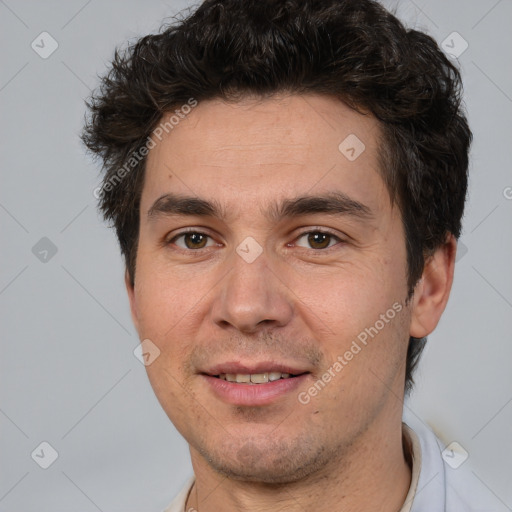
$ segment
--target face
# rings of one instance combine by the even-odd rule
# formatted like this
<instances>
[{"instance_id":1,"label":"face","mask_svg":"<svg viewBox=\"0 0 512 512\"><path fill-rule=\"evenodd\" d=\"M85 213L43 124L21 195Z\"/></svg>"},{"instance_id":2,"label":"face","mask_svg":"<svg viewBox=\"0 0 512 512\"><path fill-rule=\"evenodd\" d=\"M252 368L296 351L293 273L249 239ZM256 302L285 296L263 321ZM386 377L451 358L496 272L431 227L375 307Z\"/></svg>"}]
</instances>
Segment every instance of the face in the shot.
<instances>
[{"instance_id":1,"label":"face","mask_svg":"<svg viewBox=\"0 0 512 512\"><path fill-rule=\"evenodd\" d=\"M149 379L164 410L190 445L194 464L204 464L232 478L266 482L290 482L319 471L338 455L342 457L363 433L401 413L407 345L411 326L411 307L407 302L407 275L404 233L398 210L391 203L379 169L378 149L379 127L375 118L355 112L340 102L323 96L285 96L228 103L218 100L200 103L150 150L141 200L140 231L134 289L128 286L133 318L141 340L149 339L161 353L147 368Z\"/></svg>"}]
</instances>

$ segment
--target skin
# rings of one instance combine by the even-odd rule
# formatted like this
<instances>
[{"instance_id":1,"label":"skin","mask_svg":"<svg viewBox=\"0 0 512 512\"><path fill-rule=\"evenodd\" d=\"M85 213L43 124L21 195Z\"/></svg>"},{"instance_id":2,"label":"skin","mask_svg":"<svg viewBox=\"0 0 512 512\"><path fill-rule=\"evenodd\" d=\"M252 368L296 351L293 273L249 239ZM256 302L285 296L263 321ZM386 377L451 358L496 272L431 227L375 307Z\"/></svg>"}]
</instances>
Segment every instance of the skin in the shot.
<instances>
[{"instance_id":1,"label":"skin","mask_svg":"<svg viewBox=\"0 0 512 512\"><path fill-rule=\"evenodd\" d=\"M186 505L200 511L321 510L395 512L401 508L410 485L411 471L404 455L401 420L403 405L406 353L409 336L422 337L432 332L444 310L452 284L456 242L452 236L430 257L412 298L407 300L407 271L404 232L398 208L392 204L378 167L379 123L370 115L358 114L336 99L315 95L282 95L262 100L248 98L231 104L218 100L202 102L149 152L141 203L141 220L134 288L126 278L133 320L141 339L150 339L162 353L147 369L150 382L165 412L189 444L196 482ZM253 360L289 361L311 372L299 389L264 406L232 406L216 396L199 373L209 364ZM272 222L264 215L270 204L305 194L320 194L337 190L367 206L373 214L365 220L352 215L308 214ZM224 219L201 216L147 216L156 199L169 192L218 201L228 214ZM403 307L322 390L305 405L297 399L298 392L307 391L348 350L358 334L374 324L396 302ZM349 161L337 147L351 133L365 143L365 151L354 161ZM236 252L236 247L250 235L261 245L262 253L250 264ZM208 235L206 246L196 250L188 237L174 238L186 228ZM335 235L319 245L311 245L308 234L320 230Z\"/></svg>"}]
</instances>

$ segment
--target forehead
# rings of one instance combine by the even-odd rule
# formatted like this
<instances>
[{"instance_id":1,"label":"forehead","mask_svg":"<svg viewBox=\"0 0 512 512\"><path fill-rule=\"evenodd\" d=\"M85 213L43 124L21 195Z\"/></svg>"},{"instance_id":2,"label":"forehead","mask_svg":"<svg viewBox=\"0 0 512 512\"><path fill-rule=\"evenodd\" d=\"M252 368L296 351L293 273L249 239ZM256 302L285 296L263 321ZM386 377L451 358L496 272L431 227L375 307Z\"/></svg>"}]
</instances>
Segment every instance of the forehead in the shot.
<instances>
[{"instance_id":1,"label":"forehead","mask_svg":"<svg viewBox=\"0 0 512 512\"><path fill-rule=\"evenodd\" d=\"M243 195L245 202L278 194L282 196L295 196L309 192L323 192L337 190L362 201L385 202L387 194L380 174L378 152L380 129L378 122L370 115L364 115L353 110L337 99L315 95L283 95L264 99L244 99L235 103L216 100L201 102L188 114L158 139L153 137L156 144L149 152L146 168L146 177L141 206L147 210L149 202L170 191L203 197L235 198L239 201Z\"/></svg>"}]
</instances>

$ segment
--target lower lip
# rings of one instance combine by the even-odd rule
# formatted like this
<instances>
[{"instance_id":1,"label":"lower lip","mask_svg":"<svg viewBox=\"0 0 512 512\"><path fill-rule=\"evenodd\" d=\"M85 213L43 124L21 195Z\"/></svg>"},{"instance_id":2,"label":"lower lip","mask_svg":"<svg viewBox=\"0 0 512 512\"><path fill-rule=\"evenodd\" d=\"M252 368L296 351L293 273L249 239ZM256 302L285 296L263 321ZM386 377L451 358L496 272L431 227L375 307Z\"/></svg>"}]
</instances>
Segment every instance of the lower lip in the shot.
<instances>
[{"instance_id":1,"label":"lower lip","mask_svg":"<svg viewBox=\"0 0 512 512\"><path fill-rule=\"evenodd\" d=\"M206 380L215 394L225 402L235 405L246 406L254 406L270 404L297 389L307 378L309 374L303 374L298 376L285 379L281 379L261 384L255 384L233 383L219 378L206 375L202 375Z\"/></svg>"}]
</instances>

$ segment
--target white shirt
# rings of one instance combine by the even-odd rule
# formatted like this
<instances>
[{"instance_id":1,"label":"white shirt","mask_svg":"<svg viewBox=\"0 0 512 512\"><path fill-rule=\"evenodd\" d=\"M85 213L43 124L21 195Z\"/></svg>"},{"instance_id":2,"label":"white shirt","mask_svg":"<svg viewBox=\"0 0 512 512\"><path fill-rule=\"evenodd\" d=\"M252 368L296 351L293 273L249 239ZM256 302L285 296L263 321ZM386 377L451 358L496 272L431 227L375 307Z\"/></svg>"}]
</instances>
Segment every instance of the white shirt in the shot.
<instances>
[{"instance_id":1,"label":"white shirt","mask_svg":"<svg viewBox=\"0 0 512 512\"><path fill-rule=\"evenodd\" d=\"M412 449L412 467L411 484L404 503L399 512L504 512L510 510L501 503L464 463L455 469L443 459L442 453L445 447L432 431L420 422L412 418L402 423L404 433L409 439ZM186 501L195 479L192 475L181 491L164 512L185 512ZM454 457L446 457L452 465L456 466L458 462ZM448 450L447 455L455 455ZM414 429L409 425L414 424Z\"/></svg>"}]
</instances>

